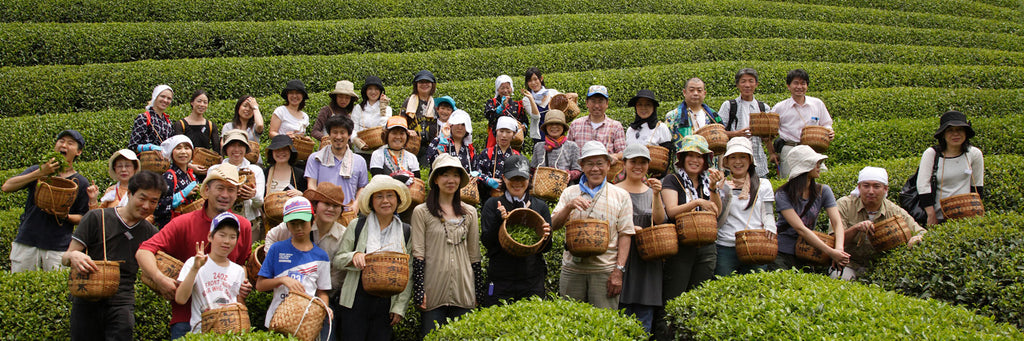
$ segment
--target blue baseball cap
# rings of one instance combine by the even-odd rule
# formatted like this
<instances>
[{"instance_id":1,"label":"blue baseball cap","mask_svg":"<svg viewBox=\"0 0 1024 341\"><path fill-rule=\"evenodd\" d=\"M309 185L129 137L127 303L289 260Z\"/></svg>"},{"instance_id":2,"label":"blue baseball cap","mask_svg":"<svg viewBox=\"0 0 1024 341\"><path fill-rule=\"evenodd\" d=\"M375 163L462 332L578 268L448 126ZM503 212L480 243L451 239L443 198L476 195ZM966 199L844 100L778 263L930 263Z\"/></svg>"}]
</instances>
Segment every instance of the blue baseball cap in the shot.
<instances>
[{"instance_id":1,"label":"blue baseball cap","mask_svg":"<svg viewBox=\"0 0 1024 341\"><path fill-rule=\"evenodd\" d=\"M587 95L588 98L595 95L600 95L606 98L609 98L608 91L606 87L602 85L593 85L589 87Z\"/></svg>"}]
</instances>

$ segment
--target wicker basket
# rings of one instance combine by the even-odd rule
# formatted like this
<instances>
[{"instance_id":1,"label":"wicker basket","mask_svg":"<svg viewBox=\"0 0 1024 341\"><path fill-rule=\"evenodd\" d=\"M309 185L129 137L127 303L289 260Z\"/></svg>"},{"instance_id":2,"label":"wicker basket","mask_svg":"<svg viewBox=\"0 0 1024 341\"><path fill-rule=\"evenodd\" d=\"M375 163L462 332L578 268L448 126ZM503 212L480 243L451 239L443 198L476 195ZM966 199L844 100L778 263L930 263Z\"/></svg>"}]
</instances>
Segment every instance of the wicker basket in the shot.
<instances>
[{"instance_id":1,"label":"wicker basket","mask_svg":"<svg viewBox=\"0 0 1024 341\"><path fill-rule=\"evenodd\" d=\"M830 131L827 127L811 125L812 126L805 126L802 131L801 136L800 144L807 145L817 152L822 153L826 151L830 144L831 140L829 136Z\"/></svg>"},{"instance_id":2,"label":"wicker basket","mask_svg":"<svg viewBox=\"0 0 1024 341\"><path fill-rule=\"evenodd\" d=\"M562 111L565 115L567 122L570 122L580 114L580 110L576 101L579 96L575 93L571 93L567 94L555 94L549 102L549 109L556 109Z\"/></svg>"},{"instance_id":3,"label":"wicker basket","mask_svg":"<svg viewBox=\"0 0 1024 341\"><path fill-rule=\"evenodd\" d=\"M420 148L421 141L419 136L409 136L405 145L405 149L415 155L419 156Z\"/></svg>"},{"instance_id":4,"label":"wicker basket","mask_svg":"<svg viewBox=\"0 0 1024 341\"><path fill-rule=\"evenodd\" d=\"M245 154L245 158L251 163L255 164L259 161L260 151L260 144L256 141L249 141L250 152Z\"/></svg>"},{"instance_id":5,"label":"wicker basket","mask_svg":"<svg viewBox=\"0 0 1024 341\"><path fill-rule=\"evenodd\" d=\"M412 204L409 208L413 208L417 205L424 203L427 195L427 190L426 185L424 181L418 178L414 178L411 185L408 186L410 197Z\"/></svg>"},{"instance_id":6,"label":"wicker basket","mask_svg":"<svg viewBox=\"0 0 1024 341\"><path fill-rule=\"evenodd\" d=\"M221 155L212 150L206 148L200 147L194 148L192 163L203 167L208 168L214 165L219 164L224 160Z\"/></svg>"},{"instance_id":7,"label":"wicker basket","mask_svg":"<svg viewBox=\"0 0 1024 341\"><path fill-rule=\"evenodd\" d=\"M465 186L460 189L460 197L461 201L470 205L475 206L480 203L480 199L479 192L477 184L477 180L475 177L471 177L469 182Z\"/></svg>"},{"instance_id":8,"label":"wicker basket","mask_svg":"<svg viewBox=\"0 0 1024 341\"><path fill-rule=\"evenodd\" d=\"M548 167L537 167L532 182L532 186L531 195L550 202L557 202L561 194L568 186L569 176L568 172L560 169Z\"/></svg>"},{"instance_id":9,"label":"wicker basket","mask_svg":"<svg viewBox=\"0 0 1024 341\"><path fill-rule=\"evenodd\" d=\"M637 250L641 258L645 261L652 261L672 256L678 253L678 244L675 229L673 224L662 224L651 227L641 229L634 238L637 246Z\"/></svg>"},{"instance_id":10,"label":"wicker basket","mask_svg":"<svg viewBox=\"0 0 1024 341\"><path fill-rule=\"evenodd\" d=\"M179 214L183 214L191 212L197 210L201 209L205 203L206 199L201 197L194 200L190 203L185 205L181 205L173 210Z\"/></svg>"},{"instance_id":11,"label":"wicker basket","mask_svg":"<svg viewBox=\"0 0 1024 341\"><path fill-rule=\"evenodd\" d=\"M669 168L669 161L670 157L668 149L660 146L651 145L647 145L650 155L649 171L657 173L665 173Z\"/></svg>"},{"instance_id":12,"label":"wicker basket","mask_svg":"<svg viewBox=\"0 0 1024 341\"><path fill-rule=\"evenodd\" d=\"M120 265L121 261L99 261L94 261L98 269L92 273L82 273L75 267L71 267L69 279L69 288L71 295L84 299L92 301L108 298L115 294L118 288L120 279Z\"/></svg>"},{"instance_id":13,"label":"wicker basket","mask_svg":"<svg viewBox=\"0 0 1024 341\"><path fill-rule=\"evenodd\" d=\"M157 251L155 255L157 269L165 276L173 279L177 279L183 265L182 262L163 251ZM142 274L141 279L142 283L156 292L160 291L154 280L150 275Z\"/></svg>"},{"instance_id":14,"label":"wicker basket","mask_svg":"<svg viewBox=\"0 0 1024 341\"><path fill-rule=\"evenodd\" d=\"M978 193L967 193L965 194L955 195L940 200L940 206L944 217L948 220L965 218L984 215L984 206Z\"/></svg>"},{"instance_id":15,"label":"wicker basket","mask_svg":"<svg viewBox=\"0 0 1024 341\"><path fill-rule=\"evenodd\" d=\"M366 264L361 273L361 279L363 288L366 292L379 297L390 297L404 291L407 285L410 276L409 265L409 255L404 253L396 252L375 252L364 255Z\"/></svg>"},{"instance_id":16,"label":"wicker basket","mask_svg":"<svg viewBox=\"0 0 1024 341\"><path fill-rule=\"evenodd\" d=\"M692 211L681 213L675 217L677 238L680 245L698 247L714 243L717 238L717 214L709 211Z\"/></svg>"},{"instance_id":17,"label":"wicker basket","mask_svg":"<svg viewBox=\"0 0 1024 341\"><path fill-rule=\"evenodd\" d=\"M832 262L831 257L826 254L805 241L803 237L799 237L795 246L795 253L798 258L817 265L828 265ZM835 248L835 240L834 236L824 234L824 233L816 231L812 231L816 236L830 248Z\"/></svg>"},{"instance_id":18,"label":"wicker basket","mask_svg":"<svg viewBox=\"0 0 1024 341\"><path fill-rule=\"evenodd\" d=\"M266 244L263 244L256 247L250 254L244 265L246 272L247 278L251 284L255 285L261 267L266 255Z\"/></svg>"},{"instance_id":19,"label":"wicker basket","mask_svg":"<svg viewBox=\"0 0 1024 341\"><path fill-rule=\"evenodd\" d=\"M594 256L604 254L608 249L608 245L610 241L609 228L609 224L607 221L595 219L579 219L568 221L565 225L566 229L565 236L566 248L573 256L580 257Z\"/></svg>"},{"instance_id":20,"label":"wicker basket","mask_svg":"<svg viewBox=\"0 0 1024 341\"><path fill-rule=\"evenodd\" d=\"M231 303L216 309L212 309L202 312L201 319L202 333L210 333L223 334L229 332L235 332L237 333L248 332L251 326L247 308L243 304L237 303Z\"/></svg>"},{"instance_id":21,"label":"wicker basket","mask_svg":"<svg viewBox=\"0 0 1024 341\"><path fill-rule=\"evenodd\" d=\"M283 213L284 205L290 197L287 192L281 191L268 194L264 199L264 203L263 207L264 211L264 216L272 220L279 222L283 220Z\"/></svg>"},{"instance_id":22,"label":"wicker basket","mask_svg":"<svg viewBox=\"0 0 1024 341\"><path fill-rule=\"evenodd\" d=\"M536 212L527 208L518 208L511 211L506 219L501 225L498 237L499 242L503 249L510 254L517 257L524 257L535 254L539 251L548 237L544 237L544 224L547 222ZM532 229L537 234L535 235L543 237L532 245L527 245L520 243L512 238L507 229L510 221L514 225L522 225Z\"/></svg>"},{"instance_id":23,"label":"wicker basket","mask_svg":"<svg viewBox=\"0 0 1024 341\"><path fill-rule=\"evenodd\" d=\"M337 220L335 221L340 224L347 227L351 221L355 220L358 216L358 210L351 210L349 211L342 211Z\"/></svg>"},{"instance_id":24,"label":"wicker basket","mask_svg":"<svg viewBox=\"0 0 1024 341\"><path fill-rule=\"evenodd\" d=\"M874 224L874 231L870 237L870 241L874 249L879 252L887 251L907 244L912 236L913 232L907 224L902 216L897 215Z\"/></svg>"},{"instance_id":25,"label":"wicker basket","mask_svg":"<svg viewBox=\"0 0 1024 341\"><path fill-rule=\"evenodd\" d=\"M138 153L138 157L141 170L149 170L161 174L167 171L171 165L169 160L164 159L161 151L146 151Z\"/></svg>"},{"instance_id":26,"label":"wicker basket","mask_svg":"<svg viewBox=\"0 0 1024 341\"><path fill-rule=\"evenodd\" d=\"M78 189L78 185L75 181L59 177L43 177L38 180L36 189L34 195L34 201L36 206L46 213L57 216L63 216L69 214L71 208L77 196Z\"/></svg>"},{"instance_id":27,"label":"wicker basket","mask_svg":"<svg viewBox=\"0 0 1024 341\"><path fill-rule=\"evenodd\" d=\"M268 329L280 333L292 335L301 340L312 341L318 337L321 328L327 315L327 308L324 302L316 298L311 297L302 292L297 292L291 291L280 304L275 311L273 316L270 321Z\"/></svg>"},{"instance_id":28,"label":"wicker basket","mask_svg":"<svg viewBox=\"0 0 1024 341\"><path fill-rule=\"evenodd\" d=\"M618 175L623 172L624 164L623 160L612 160L614 161L610 164L608 173L606 175L606 179L608 182L615 183L619 182Z\"/></svg>"},{"instance_id":29,"label":"wicker basket","mask_svg":"<svg viewBox=\"0 0 1024 341\"><path fill-rule=\"evenodd\" d=\"M382 126L378 126L362 130L357 133L357 137L363 141L366 145L366 149L377 149L385 144L383 140L382 141L383 131L384 131Z\"/></svg>"},{"instance_id":30,"label":"wicker basket","mask_svg":"<svg viewBox=\"0 0 1024 341\"><path fill-rule=\"evenodd\" d=\"M703 136L708 142L709 149L713 151L715 155L719 155L725 152L729 138L723 125L715 123L707 125L696 131L696 134Z\"/></svg>"},{"instance_id":31,"label":"wicker basket","mask_svg":"<svg viewBox=\"0 0 1024 341\"><path fill-rule=\"evenodd\" d=\"M776 234L764 229L749 229L735 232L735 247L737 256L740 261L745 264L758 265L773 263L777 255L778 247L778 242Z\"/></svg>"},{"instance_id":32,"label":"wicker basket","mask_svg":"<svg viewBox=\"0 0 1024 341\"><path fill-rule=\"evenodd\" d=\"M780 126L780 117L778 113L770 112L762 112L758 113L754 113L750 114L750 124L749 126L751 135L761 137L770 137L778 135L778 131Z\"/></svg>"},{"instance_id":33,"label":"wicker basket","mask_svg":"<svg viewBox=\"0 0 1024 341\"><path fill-rule=\"evenodd\" d=\"M316 149L315 143L313 139L308 136L302 136L293 138L293 144L298 154L296 159L304 162Z\"/></svg>"}]
</instances>

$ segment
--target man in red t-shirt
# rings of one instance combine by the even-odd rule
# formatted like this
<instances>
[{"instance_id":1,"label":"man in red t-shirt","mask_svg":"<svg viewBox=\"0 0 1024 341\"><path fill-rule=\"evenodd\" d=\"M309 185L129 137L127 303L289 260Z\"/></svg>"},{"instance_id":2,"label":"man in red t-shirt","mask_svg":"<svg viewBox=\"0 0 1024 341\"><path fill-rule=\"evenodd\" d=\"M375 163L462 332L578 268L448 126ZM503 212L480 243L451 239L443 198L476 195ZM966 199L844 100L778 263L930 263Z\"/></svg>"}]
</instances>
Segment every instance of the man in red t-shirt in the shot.
<instances>
[{"instance_id":1,"label":"man in red t-shirt","mask_svg":"<svg viewBox=\"0 0 1024 341\"><path fill-rule=\"evenodd\" d=\"M194 255L196 244L201 241L206 241L212 219L222 212L229 211L238 196L239 177L237 167L224 163L220 167L210 170L199 191L206 200L202 210L197 210L174 218L157 234L142 244L136 254L136 258L144 276L151 276L159 289L159 293L166 299L171 300L172 314L170 325L171 340L189 333L190 301L183 305L176 304L173 299L178 283L175 279L162 274L157 267L155 255L158 251L162 251L179 260L185 260ZM241 266L247 260L251 251L251 223L243 217L236 214L240 225L236 248L227 257ZM241 287L241 295L246 296L253 286L247 280Z\"/></svg>"}]
</instances>

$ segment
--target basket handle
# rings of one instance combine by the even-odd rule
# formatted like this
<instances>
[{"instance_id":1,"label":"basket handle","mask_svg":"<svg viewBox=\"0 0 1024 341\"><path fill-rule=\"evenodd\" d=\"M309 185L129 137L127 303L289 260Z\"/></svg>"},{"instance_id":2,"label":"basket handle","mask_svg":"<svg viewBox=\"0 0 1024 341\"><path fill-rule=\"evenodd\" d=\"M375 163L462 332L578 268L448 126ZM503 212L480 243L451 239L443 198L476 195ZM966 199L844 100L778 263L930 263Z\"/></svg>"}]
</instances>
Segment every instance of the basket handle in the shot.
<instances>
[{"instance_id":1,"label":"basket handle","mask_svg":"<svg viewBox=\"0 0 1024 341\"><path fill-rule=\"evenodd\" d=\"M102 239L103 251L104 259L105 263L108 260L107 257L106 236L105 238L105 209L101 209L101 231Z\"/></svg>"},{"instance_id":2,"label":"basket handle","mask_svg":"<svg viewBox=\"0 0 1024 341\"><path fill-rule=\"evenodd\" d=\"M308 313L314 301L320 301L320 303L325 309L327 312L327 304L323 302L323 300L319 297L314 295L309 301L306 306L302 316L294 331L292 333L293 335L297 335L299 329L302 325L304 320ZM333 323L328 323L329 331L330 335L333 331Z\"/></svg>"}]
</instances>

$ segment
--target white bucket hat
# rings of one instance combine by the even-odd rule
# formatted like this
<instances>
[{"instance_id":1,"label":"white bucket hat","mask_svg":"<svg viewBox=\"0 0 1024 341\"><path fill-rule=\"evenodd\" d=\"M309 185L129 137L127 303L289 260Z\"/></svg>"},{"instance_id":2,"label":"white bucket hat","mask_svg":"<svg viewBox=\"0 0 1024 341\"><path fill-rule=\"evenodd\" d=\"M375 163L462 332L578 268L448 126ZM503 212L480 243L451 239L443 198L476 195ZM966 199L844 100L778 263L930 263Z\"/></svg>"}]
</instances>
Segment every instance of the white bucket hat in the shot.
<instances>
[{"instance_id":1,"label":"white bucket hat","mask_svg":"<svg viewBox=\"0 0 1024 341\"><path fill-rule=\"evenodd\" d=\"M816 152L810 147L806 145L799 145L792 148L786 158L786 162L790 168L790 172L788 176L789 181L802 174L809 172L814 169L819 161L827 159L827 156Z\"/></svg>"},{"instance_id":2,"label":"white bucket hat","mask_svg":"<svg viewBox=\"0 0 1024 341\"><path fill-rule=\"evenodd\" d=\"M752 144L749 138L743 137L734 137L729 140L727 144L727 149L723 157L726 157L732 154L737 153L745 153L753 157Z\"/></svg>"},{"instance_id":3,"label":"white bucket hat","mask_svg":"<svg viewBox=\"0 0 1024 341\"><path fill-rule=\"evenodd\" d=\"M136 154L132 151L128 149L121 149L112 154L108 160L108 167L107 167L109 178L116 180L117 178L117 174L114 168L115 162L118 157L123 157L133 163L136 172L140 171L140 162Z\"/></svg>"},{"instance_id":4,"label":"white bucket hat","mask_svg":"<svg viewBox=\"0 0 1024 341\"><path fill-rule=\"evenodd\" d=\"M605 156L610 163L613 158L608 152L606 147L601 143L597 141L589 141L584 144L582 150L582 154L578 162L582 164L583 160L590 157L595 156Z\"/></svg>"}]
</instances>

